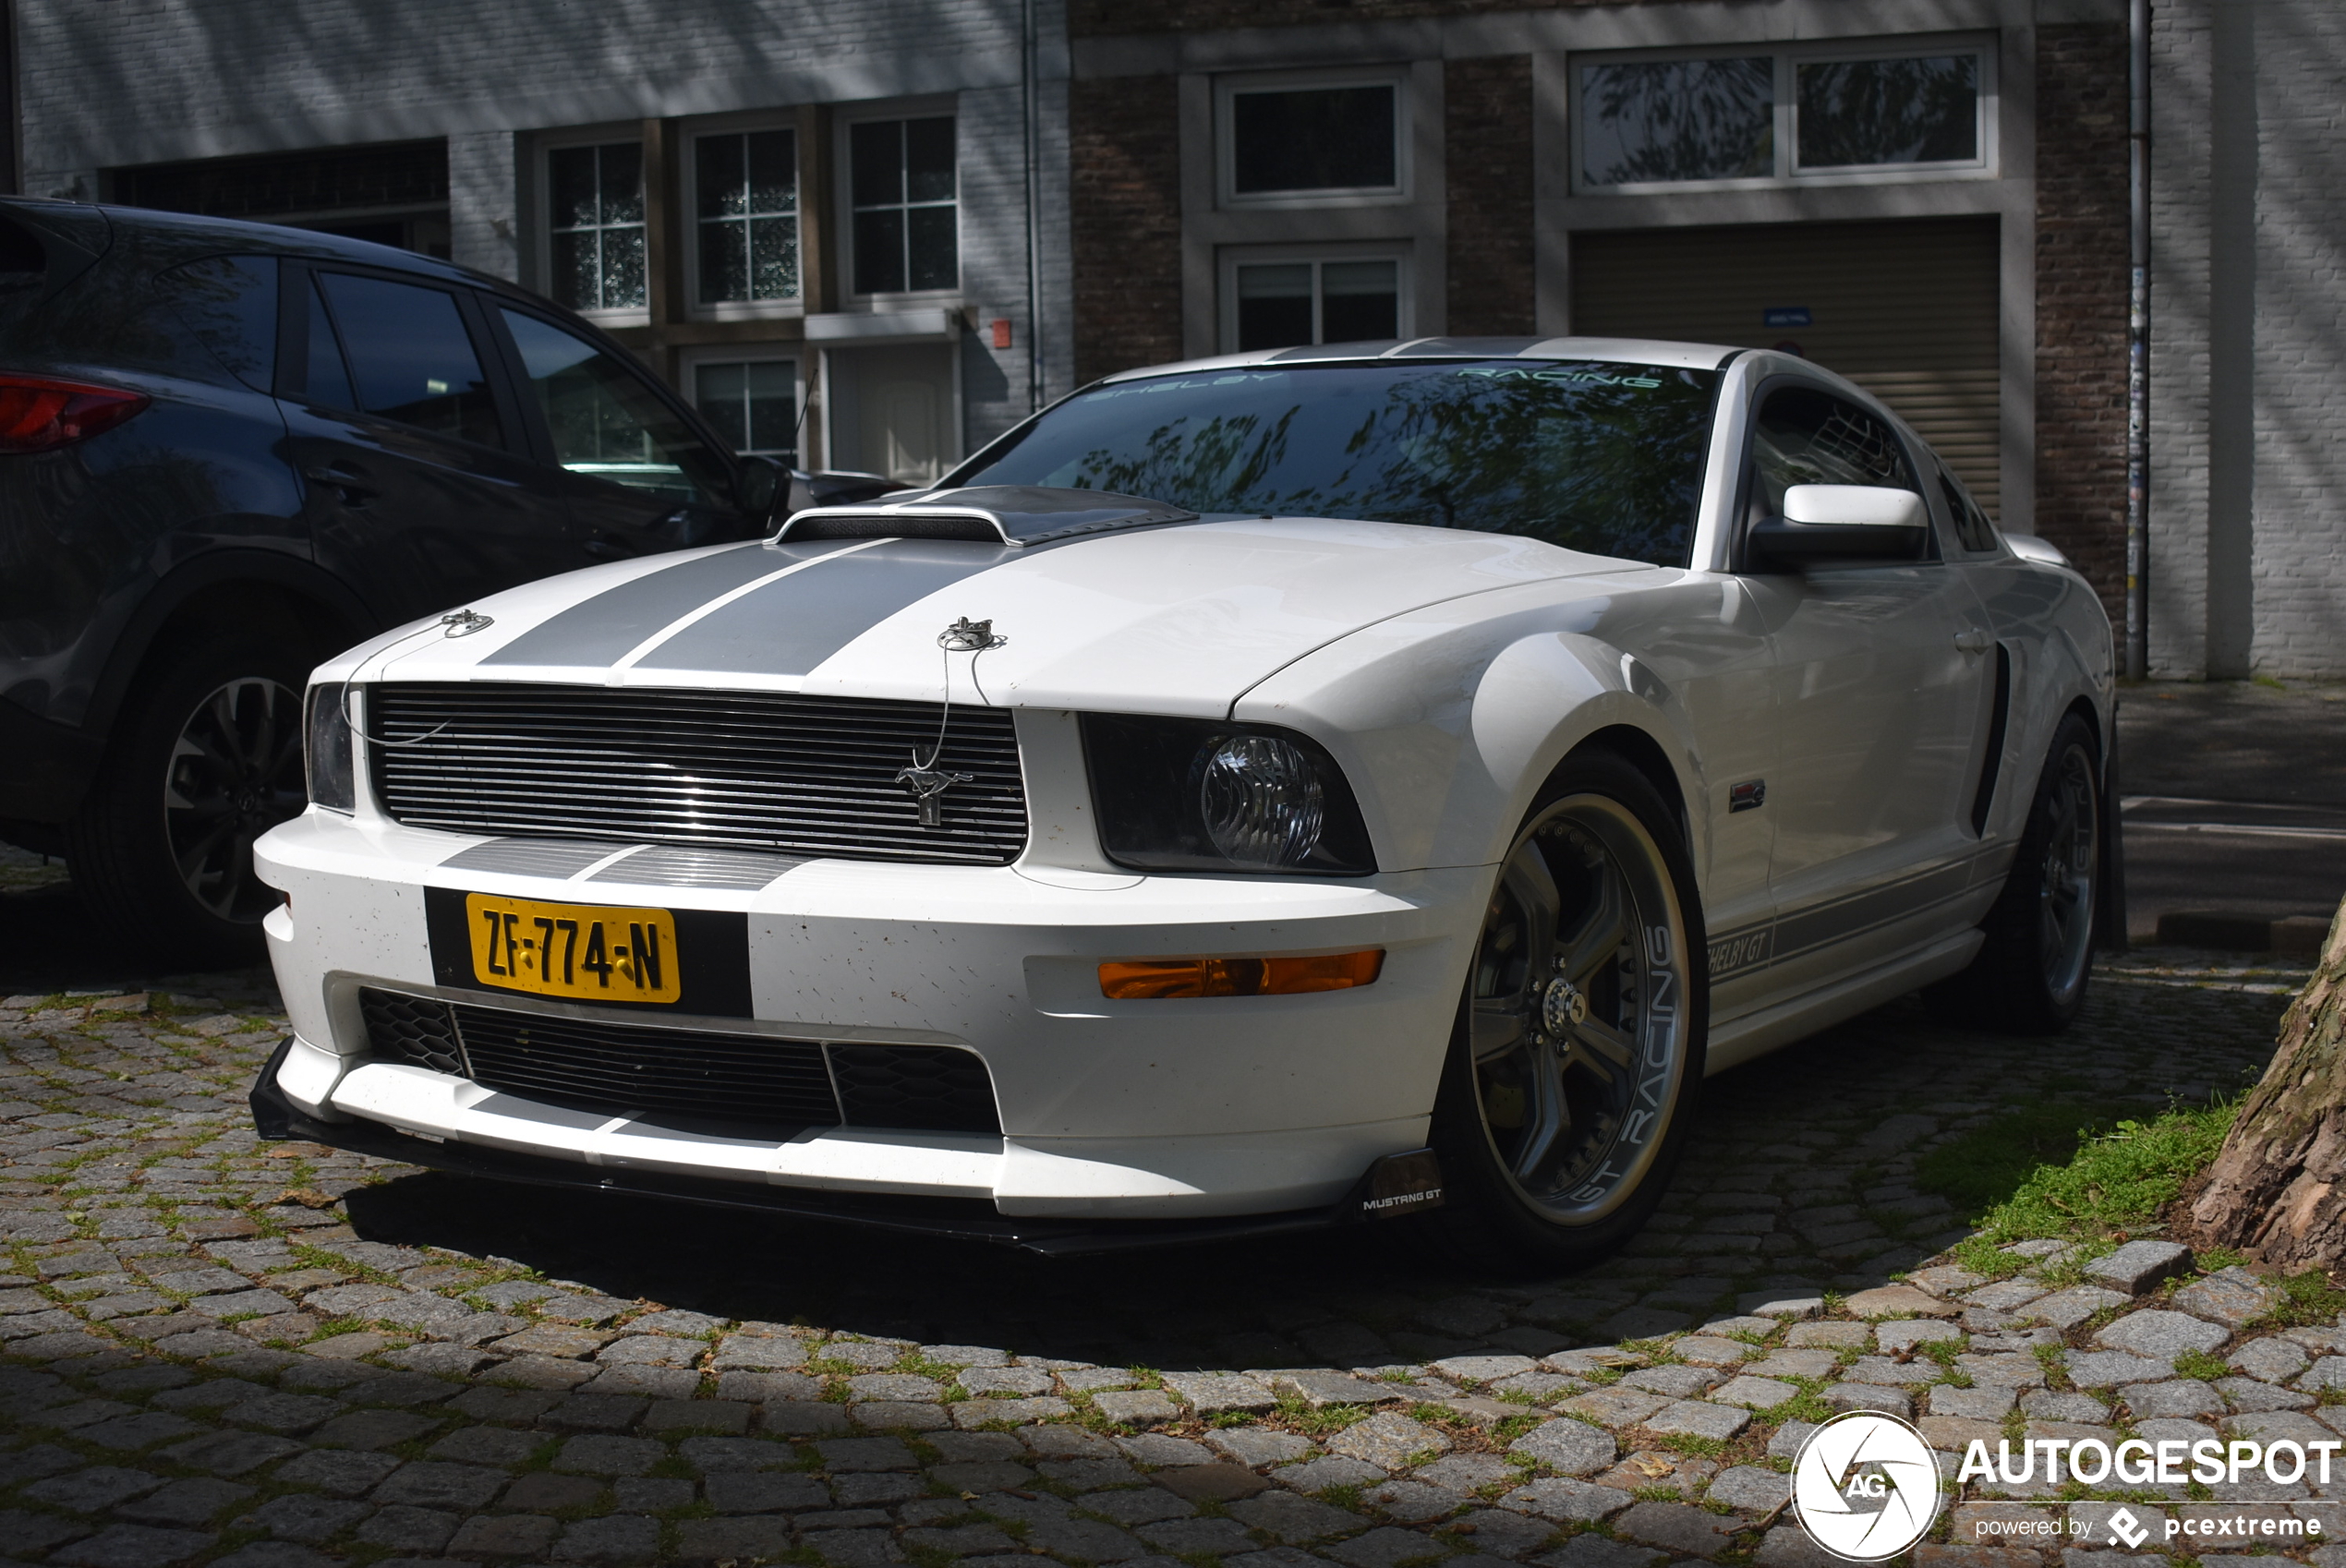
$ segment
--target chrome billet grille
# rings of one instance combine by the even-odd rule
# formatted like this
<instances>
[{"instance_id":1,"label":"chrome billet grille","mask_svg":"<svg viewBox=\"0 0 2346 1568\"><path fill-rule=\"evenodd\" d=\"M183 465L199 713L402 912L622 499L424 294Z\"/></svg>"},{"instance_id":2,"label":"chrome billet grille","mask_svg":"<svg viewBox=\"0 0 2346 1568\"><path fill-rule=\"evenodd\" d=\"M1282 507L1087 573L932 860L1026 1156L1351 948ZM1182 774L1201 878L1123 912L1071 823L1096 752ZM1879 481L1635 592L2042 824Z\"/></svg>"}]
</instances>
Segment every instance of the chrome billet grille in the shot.
<instances>
[{"instance_id":1,"label":"chrome billet grille","mask_svg":"<svg viewBox=\"0 0 2346 1568\"><path fill-rule=\"evenodd\" d=\"M940 705L780 694L452 682L379 684L367 689L369 731L397 743L370 745L373 788L383 811L405 825L469 833L678 844L800 856L997 865L1014 861L1027 839L1027 815L1011 715L1007 709L954 706L936 768L972 776L944 793L939 826L923 826L916 799L895 776L937 742Z\"/></svg>"}]
</instances>

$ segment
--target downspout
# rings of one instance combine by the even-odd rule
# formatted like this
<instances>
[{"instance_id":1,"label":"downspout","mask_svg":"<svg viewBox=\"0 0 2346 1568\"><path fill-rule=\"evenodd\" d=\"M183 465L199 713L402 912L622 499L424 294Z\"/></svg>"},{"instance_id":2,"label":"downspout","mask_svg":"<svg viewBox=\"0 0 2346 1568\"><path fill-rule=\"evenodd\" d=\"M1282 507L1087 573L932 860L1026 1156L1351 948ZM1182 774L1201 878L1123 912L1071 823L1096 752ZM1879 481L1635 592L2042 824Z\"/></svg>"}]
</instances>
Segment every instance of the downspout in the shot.
<instances>
[{"instance_id":1,"label":"downspout","mask_svg":"<svg viewBox=\"0 0 2346 1568\"><path fill-rule=\"evenodd\" d=\"M1022 0L1022 90L1027 304L1028 321L1027 346L1030 413L1042 407L1044 401L1044 340L1039 285L1040 220L1038 197L1039 112L1036 79L1039 73L1036 0Z\"/></svg>"},{"instance_id":2,"label":"downspout","mask_svg":"<svg viewBox=\"0 0 2346 1568\"><path fill-rule=\"evenodd\" d=\"M2150 337L2151 185L2150 47L2150 0L2129 0L2130 78L2130 303L2128 323L2128 418L2124 638L2124 673L2130 680L2146 679L2148 672L2147 591L2149 579L2147 497L2149 482L2148 380Z\"/></svg>"}]
</instances>

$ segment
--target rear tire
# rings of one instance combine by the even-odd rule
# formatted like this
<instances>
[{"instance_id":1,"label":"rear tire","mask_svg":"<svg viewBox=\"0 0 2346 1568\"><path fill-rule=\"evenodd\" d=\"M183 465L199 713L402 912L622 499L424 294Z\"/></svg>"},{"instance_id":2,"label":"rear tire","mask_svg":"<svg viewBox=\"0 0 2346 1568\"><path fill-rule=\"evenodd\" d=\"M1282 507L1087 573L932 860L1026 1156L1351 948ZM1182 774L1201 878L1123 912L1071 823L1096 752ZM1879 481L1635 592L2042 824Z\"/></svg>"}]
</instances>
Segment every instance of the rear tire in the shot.
<instances>
[{"instance_id":1,"label":"rear tire","mask_svg":"<svg viewBox=\"0 0 2346 1568\"><path fill-rule=\"evenodd\" d=\"M1483 1269L1551 1271L1594 1261L1639 1230L1660 1202L1684 1143L1702 1077L1708 1000L1704 934L1691 863L1678 818L1642 773L1614 754L1595 750L1567 759L1545 786L1516 837L1493 887L1437 1096L1432 1141L1442 1161L1448 1203L1424 1218L1450 1250Z\"/></svg>"},{"instance_id":2,"label":"rear tire","mask_svg":"<svg viewBox=\"0 0 2346 1568\"><path fill-rule=\"evenodd\" d=\"M1999 898L1980 924L1986 942L1966 970L1929 990L1930 1000L1969 1023L2019 1035L2046 1035L2064 1031L2082 1009L2089 976L2100 867L2100 766L2094 730L2073 712L2057 726L2013 864Z\"/></svg>"},{"instance_id":3,"label":"rear tire","mask_svg":"<svg viewBox=\"0 0 2346 1568\"><path fill-rule=\"evenodd\" d=\"M263 953L259 923L279 898L254 876L251 842L270 827L302 812L307 800L302 758L302 694L309 661L301 651L245 635L183 645L156 657L123 710L97 777L67 830L67 858L79 896L115 939L143 957L201 964L249 963Z\"/></svg>"}]
</instances>

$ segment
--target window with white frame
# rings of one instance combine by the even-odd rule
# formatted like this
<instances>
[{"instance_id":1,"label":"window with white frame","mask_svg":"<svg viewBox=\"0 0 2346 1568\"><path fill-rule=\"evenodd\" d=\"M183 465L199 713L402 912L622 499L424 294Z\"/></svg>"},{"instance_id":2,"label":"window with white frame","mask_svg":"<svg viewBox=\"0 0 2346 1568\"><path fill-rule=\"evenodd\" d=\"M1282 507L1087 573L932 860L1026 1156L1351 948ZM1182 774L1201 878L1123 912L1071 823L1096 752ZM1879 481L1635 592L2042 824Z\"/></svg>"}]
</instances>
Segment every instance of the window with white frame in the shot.
<instances>
[{"instance_id":1,"label":"window with white frame","mask_svg":"<svg viewBox=\"0 0 2346 1568\"><path fill-rule=\"evenodd\" d=\"M959 286L957 175L954 118L949 116L860 121L848 127L848 179L850 204L851 293L860 296L952 290Z\"/></svg>"},{"instance_id":2,"label":"window with white frame","mask_svg":"<svg viewBox=\"0 0 2346 1568\"><path fill-rule=\"evenodd\" d=\"M692 366L691 391L696 407L720 437L738 454L768 456L795 467L798 463L799 399L797 360L784 357L746 357L701 360Z\"/></svg>"},{"instance_id":3,"label":"window with white frame","mask_svg":"<svg viewBox=\"0 0 2346 1568\"><path fill-rule=\"evenodd\" d=\"M549 292L558 302L582 311L643 310L647 304L645 217L642 147L638 141L550 148L547 154L547 186L549 199Z\"/></svg>"},{"instance_id":4,"label":"window with white frame","mask_svg":"<svg viewBox=\"0 0 2346 1568\"><path fill-rule=\"evenodd\" d=\"M1898 45L1874 41L1727 54L1578 57L1574 62L1575 183L1581 190L1633 190L1696 185L1984 171L1988 168L1992 115L1991 52L1988 45Z\"/></svg>"},{"instance_id":5,"label":"window with white frame","mask_svg":"<svg viewBox=\"0 0 2346 1568\"><path fill-rule=\"evenodd\" d=\"M1223 335L1227 350L1239 351L1397 338L1409 335L1409 297L1407 258L1394 254L1367 254L1350 250L1235 256L1226 259L1223 271Z\"/></svg>"},{"instance_id":6,"label":"window with white frame","mask_svg":"<svg viewBox=\"0 0 2346 1568\"><path fill-rule=\"evenodd\" d=\"M1406 175L1402 80L1397 72L1368 77L1244 78L1217 82L1217 136L1220 195L1225 205L1311 205L1403 196Z\"/></svg>"},{"instance_id":7,"label":"window with white frame","mask_svg":"<svg viewBox=\"0 0 2346 1568\"><path fill-rule=\"evenodd\" d=\"M696 302L706 307L745 306L799 299L801 292L797 140L794 129L780 127L713 132L694 137L692 161L694 193Z\"/></svg>"}]
</instances>

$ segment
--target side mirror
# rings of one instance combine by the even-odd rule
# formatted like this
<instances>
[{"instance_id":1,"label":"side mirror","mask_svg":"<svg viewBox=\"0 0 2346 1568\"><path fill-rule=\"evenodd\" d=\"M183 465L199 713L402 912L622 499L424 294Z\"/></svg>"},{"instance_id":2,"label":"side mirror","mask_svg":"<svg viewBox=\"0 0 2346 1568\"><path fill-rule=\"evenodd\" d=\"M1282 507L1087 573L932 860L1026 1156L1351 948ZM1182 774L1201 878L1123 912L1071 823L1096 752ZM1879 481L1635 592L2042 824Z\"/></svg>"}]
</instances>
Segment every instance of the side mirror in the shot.
<instances>
[{"instance_id":1,"label":"side mirror","mask_svg":"<svg viewBox=\"0 0 2346 1568\"><path fill-rule=\"evenodd\" d=\"M1752 555L1784 561L1911 561L1922 556L1929 536L1929 514L1921 496L1910 490L1882 487L1834 485L1798 485L1786 489L1783 517L1765 519L1752 526L1747 540Z\"/></svg>"},{"instance_id":2,"label":"side mirror","mask_svg":"<svg viewBox=\"0 0 2346 1568\"><path fill-rule=\"evenodd\" d=\"M789 470L770 458L755 455L742 458L735 483L735 500L745 518L761 531L772 522L776 505L789 481Z\"/></svg>"}]
</instances>

